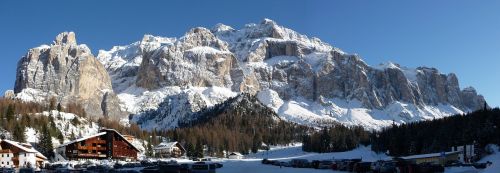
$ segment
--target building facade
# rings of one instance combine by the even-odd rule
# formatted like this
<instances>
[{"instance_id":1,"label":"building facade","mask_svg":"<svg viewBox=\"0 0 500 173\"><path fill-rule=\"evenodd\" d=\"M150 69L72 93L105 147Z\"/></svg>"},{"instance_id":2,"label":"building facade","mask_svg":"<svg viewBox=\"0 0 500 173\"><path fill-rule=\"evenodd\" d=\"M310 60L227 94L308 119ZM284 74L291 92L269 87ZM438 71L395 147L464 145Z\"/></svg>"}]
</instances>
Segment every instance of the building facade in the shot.
<instances>
[{"instance_id":1,"label":"building facade","mask_svg":"<svg viewBox=\"0 0 500 173\"><path fill-rule=\"evenodd\" d=\"M0 167L13 168L21 168L25 167L30 168L39 168L48 160L45 156L36 150L29 144L21 143L13 141L7 140L0 140L0 153L1 157L0 162Z\"/></svg>"},{"instance_id":2,"label":"building facade","mask_svg":"<svg viewBox=\"0 0 500 173\"><path fill-rule=\"evenodd\" d=\"M99 160L103 159L124 160L129 161L133 160L137 160L137 155L139 151L136 147L131 144L128 140L115 130L111 129L101 129L100 133L90 136L78 139L61 145L56 148L56 161L67 160Z\"/></svg>"},{"instance_id":3,"label":"building facade","mask_svg":"<svg viewBox=\"0 0 500 173\"><path fill-rule=\"evenodd\" d=\"M450 152L434 153L427 154L415 155L403 157L400 157L403 159L411 161L411 162L416 164L425 163L432 163L444 165L446 163L450 161L458 161L460 152L454 151Z\"/></svg>"},{"instance_id":4,"label":"building facade","mask_svg":"<svg viewBox=\"0 0 500 173\"><path fill-rule=\"evenodd\" d=\"M185 155L186 154L186 150L184 148L180 143L176 142L163 142L161 143L155 147L153 149L156 157L165 158L177 158Z\"/></svg>"}]
</instances>

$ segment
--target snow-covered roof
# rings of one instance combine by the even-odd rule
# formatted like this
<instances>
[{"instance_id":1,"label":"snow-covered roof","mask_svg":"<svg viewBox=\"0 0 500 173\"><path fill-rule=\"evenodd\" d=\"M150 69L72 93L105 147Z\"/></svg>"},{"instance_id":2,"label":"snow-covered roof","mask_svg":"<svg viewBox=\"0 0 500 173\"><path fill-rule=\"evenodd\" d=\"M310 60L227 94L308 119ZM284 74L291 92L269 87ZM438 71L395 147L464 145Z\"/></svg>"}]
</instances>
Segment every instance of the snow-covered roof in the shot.
<instances>
[{"instance_id":1,"label":"snow-covered roof","mask_svg":"<svg viewBox=\"0 0 500 173\"><path fill-rule=\"evenodd\" d=\"M237 152L232 152L228 155L232 155L243 156L241 153Z\"/></svg>"},{"instance_id":2,"label":"snow-covered roof","mask_svg":"<svg viewBox=\"0 0 500 173\"><path fill-rule=\"evenodd\" d=\"M123 140L131 146L137 151L141 151L129 141L122 135L117 131L114 129L101 129L101 131L112 131L119 135Z\"/></svg>"},{"instance_id":3,"label":"snow-covered roof","mask_svg":"<svg viewBox=\"0 0 500 173\"><path fill-rule=\"evenodd\" d=\"M99 136L106 134L106 132L100 132L100 133L93 135L81 138L68 142L62 144L57 147L58 148L64 147L70 144L71 144L85 140L87 140L87 139Z\"/></svg>"},{"instance_id":4,"label":"snow-covered roof","mask_svg":"<svg viewBox=\"0 0 500 173\"><path fill-rule=\"evenodd\" d=\"M112 131L119 135L123 140L131 146L137 151L141 151L131 143L122 135L120 133L113 129L101 129L101 132L94 135L89 136L81 138L68 142L65 143L58 146L57 148L59 148L67 146L67 145L82 141L87 140L87 139L99 136L105 135L107 132L108 131Z\"/></svg>"},{"instance_id":5,"label":"snow-covered roof","mask_svg":"<svg viewBox=\"0 0 500 173\"><path fill-rule=\"evenodd\" d=\"M158 150L167 149L171 148L178 144L178 142L162 142L154 148L154 150ZM179 145L182 150L185 150L182 145Z\"/></svg>"},{"instance_id":6,"label":"snow-covered roof","mask_svg":"<svg viewBox=\"0 0 500 173\"><path fill-rule=\"evenodd\" d=\"M441 155L441 153L431 153L427 154L414 155L402 157L400 158L408 160L413 159L425 158L434 157L440 157ZM460 151L454 151L452 152L445 152L445 155L455 154L456 153L460 153Z\"/></svg>"},{"instance_id":7,"label":"snow-covered roof","mask_svg":"<svg viewBox=\"0 0 500 173\"><path fill-rule=\"evenodd\" d=\"M38 151L32 148L28 148L22 145L21 143L13 141L7 140L2 140L2 141L10 144L16 147L25 152L29 153L33 153L37 154L35 155L44 159L48 159L45 156Z\"/></svg>"}]
</instances>

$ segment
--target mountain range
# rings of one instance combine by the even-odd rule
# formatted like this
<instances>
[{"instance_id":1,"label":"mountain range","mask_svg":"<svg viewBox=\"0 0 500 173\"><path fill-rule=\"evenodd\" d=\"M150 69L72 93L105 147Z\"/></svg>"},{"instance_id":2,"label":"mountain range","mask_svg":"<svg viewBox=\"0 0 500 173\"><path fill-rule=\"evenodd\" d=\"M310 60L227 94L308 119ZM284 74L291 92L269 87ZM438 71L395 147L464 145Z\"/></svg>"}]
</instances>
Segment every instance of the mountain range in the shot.
<instances>
[{"instance_id":1,"label":"mountain range","mask_svg":"<svg viewBox=\"0 0 500 173\"><path fill-rule=\"evenodd\" d=\"M65 32L58 35L53 43L30 49L27 54L19 60L13 97L27 101L43 102L53 98L62 103L77 102L83 105L90 117L108 117L125 123L136 122L144 129L166 129L178 127L180 122L193 118L199 111L227 101L243 93L247 93L256 97L260 103L271 109L283 120L311 126L320 126L324 123L337 122L347 125L360 125L369 129L378 129L396 123L403 123L444 117L480 109L487 103L471 86L461 89L457 76L453 73L443 74L434 68L425 67L409 68L392 62L375 65L367 65L358 55L345 52L316 38L311 38L280 25L270 19L265 19L259 23L248 24L238 30L223 24L217 24L211 29L200 27L191 29L182 37L174 38L146 35L139 41L123 46L115 46L109 50L100 50L95 57L86 45L77 43L75 33Z\"/></svg>"}]
</instances>

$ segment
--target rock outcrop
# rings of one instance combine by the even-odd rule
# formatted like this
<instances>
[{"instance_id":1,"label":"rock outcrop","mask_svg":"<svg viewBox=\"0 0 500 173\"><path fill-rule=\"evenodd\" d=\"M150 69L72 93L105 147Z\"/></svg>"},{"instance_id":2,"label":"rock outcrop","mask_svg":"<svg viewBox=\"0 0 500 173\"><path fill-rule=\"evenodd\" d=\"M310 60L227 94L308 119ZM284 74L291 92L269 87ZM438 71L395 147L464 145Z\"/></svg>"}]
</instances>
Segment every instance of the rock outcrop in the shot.
<instances>
[{"instance_id":1,"label":"rock outcrop","mask_svg":"<svg viewBox=\"0 0 500 173\"><path fill-rule=\"evenodd\" d=\"M119 110L119 102L112 89L110 78L106 70L103 66L92 54L89 48L85 45L78 45L75 36L74 32L65 32L58 35L52 45L43 45L29 50L28 52L18 63L16 80L14 90L17 95L24 96L23 92L39 93L31 97L39 97L32 100L47 100L53 97L64 105L70 102L76 102L82 105L86 111L88 116L99 117L105 116L116 119L124 118L125 113Z\"/></svg>"},{"instance_id":2,"label":"rock outcrop","mask_svg":"<svg viewBox=\"0 0 500 173\"><path fill-rule=\"evenodd\" d=\"M182 38L168 38L145 35L142 40L127 46L118 46L108 51L100 51L98 58L111 75L114 91L119 94L119 98L128 103L125 107L137 115L133 120L149 127L175 127L179 116L188 117L204 106L210 107L225 100L228 96L215 91L229 90L229 93L249 93L258 95L259 100L274 110L284 119L300 123L314 125L325 120L336 121L351 125L362 125L369 128L378 128L392 124L392 122L401 123L447 116L483 108L485 99L472 88L460 89L457 77L453 74L442 74L437 69L425 67L409 68L392 63L371 66L365 63L358 55L346 53L316 38L311 38L284 27L268 18L257 24L248 24L238 30L223 24L218 24L210 30L200 27L189 30ZM150 113L141 118L142 112L147 111L142 107L165 110L157 115ZM185 93L185 91L197 92L198 97ZM172 105L179 106L186 109L173 109ZM176 100L183 103L172 103ZM160 109L166 106L170 108Z\"/></svg>"}]
</instances>

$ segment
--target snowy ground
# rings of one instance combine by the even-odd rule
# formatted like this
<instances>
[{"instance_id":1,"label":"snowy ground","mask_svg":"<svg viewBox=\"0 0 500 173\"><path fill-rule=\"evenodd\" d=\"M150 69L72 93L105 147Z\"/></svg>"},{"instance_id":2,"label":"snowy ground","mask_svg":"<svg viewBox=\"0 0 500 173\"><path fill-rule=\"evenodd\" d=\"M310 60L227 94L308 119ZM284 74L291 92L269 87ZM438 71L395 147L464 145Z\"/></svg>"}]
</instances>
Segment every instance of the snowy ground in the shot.
<instances>
[{"instance_id":1,"label":"snowy ground","mask_svg":"<svg viewBox=\"0 0 500 173\"><path fill-rule=\"evenodd\" d=\"M297 168L283 167L281 168L278 166L260 164L263 158L274 160L288 161L295 158L308 159L309 161L314 160L339 159L344 159L361 158L365 161L372 161L388 159L390 158L383 154L377 154L371 151L369 147L362 147L346 152L324 153L315 153L303 152L300 144L295 146L287 147L282 147L272 148L269 152L262 151L255 154L251 154L245 157L245 159L239 160L220 160L224 165L224 167L217 170L218 173L231 173L235 172L244 173L262 172L285 173L322 172L341 172L343 171L322 170L306 168ZM445 173L496 173L500 172L500 153L496 153L486 157L481 160L480 163L488 161L493 162L493 165L483 170L479 170L472 167L458 167L446 168ZM498 151L498 149L494 151Z\"/></svg>"},{"instance_id":2,"label":"snowy ground","mask_svg":"<svg viewBox=\"0 0 500 173\"><path fill-rule=\"evenodd\" d=\"M288 161L292 159L297 158L312 160L339 159L361 158L365 161L373 161L386 158L388 156L381 154L376 154L367 147L361 147L352 151L331 153L321 153L323 154L315 153L303 152L300 144L295 146L287 147L281 147L273 148L269 151L262 151L255 154L251 154L245 157L245 159L239 160L222 160L224 167L217 170L218 173L232 173L236 172L243 173L266 172L281 173L318 172L334 172L328 169L322 170L307 168L300 168L282 167L270 165L266 165L260 164L263 158L274 160Z\"/></svg>"}]
</instances>

